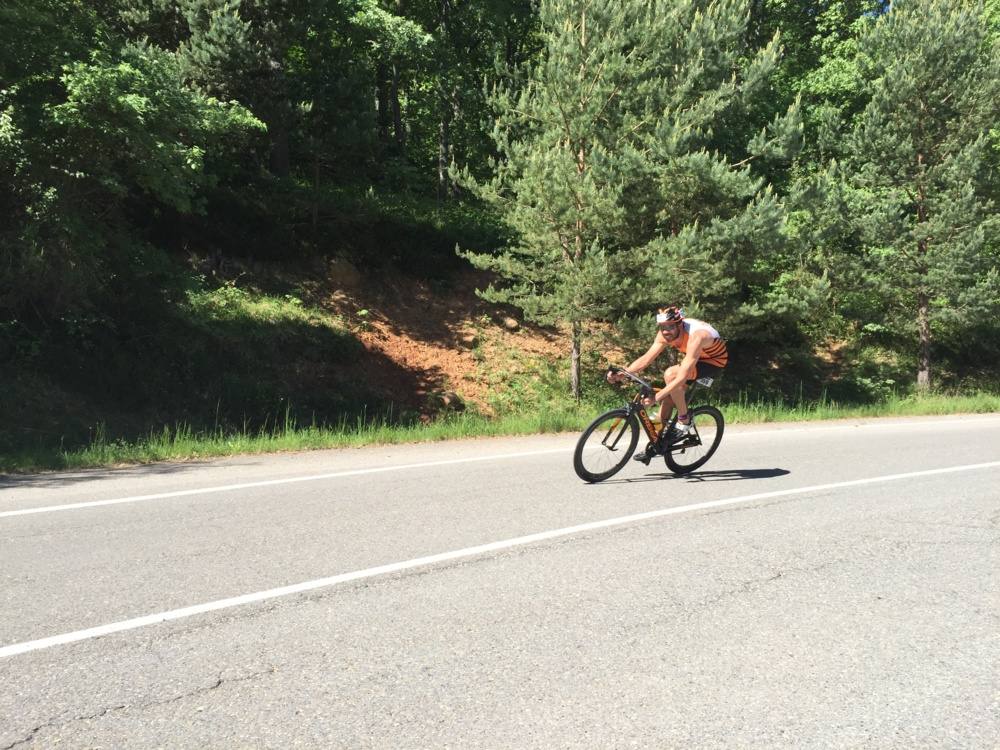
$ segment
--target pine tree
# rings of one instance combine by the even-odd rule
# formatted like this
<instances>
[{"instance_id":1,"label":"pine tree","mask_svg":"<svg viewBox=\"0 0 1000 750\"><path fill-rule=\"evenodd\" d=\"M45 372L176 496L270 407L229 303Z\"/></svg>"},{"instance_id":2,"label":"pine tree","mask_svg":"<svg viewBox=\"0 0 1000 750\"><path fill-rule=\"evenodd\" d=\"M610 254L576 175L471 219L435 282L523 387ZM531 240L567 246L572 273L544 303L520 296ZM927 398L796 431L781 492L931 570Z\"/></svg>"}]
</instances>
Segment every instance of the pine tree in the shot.
<instances>
[{"instance_id":1,"label":"pine tree","mask_svg":"<svg viewBox=\"0 0 1000 750\"><path fill-rule=\"evenodd\" d=\"M931 355L935 325L950 320L968 321L997 303L997 268L982 250L989 234L996 230L996 217L983 193L989 129L995 122L1000 91L1000 49L989 47L980 4L947 0L908 0L896 3L861 39L859 62L867 83L868 103L845 140L845 159L841 169L853 206L854 219L868 248L866 254L887 301L915 325L918 347L917 387L923 390L931 385Z\"/></svg>"},{"instance_id":2,"label":"pine tree","mask_svg":"<svg viewBox=\"0 0 1000 750\"><path fill-rule=\"evenodd\" d=\"M241 0L181 0L179 8L187 26L188 34L177 50L187 78L212 95L225 99L233 98L246 86L241 79L252 68L253 48L253 32L249 22L240 17Z\"/></svg>"},{"instance_id":3,"label":"pine tree","mask_svg":"<svg viewBox=\"0 0 1000 750\"><path fill-rule=\"evenodd\" d=\"M568 323L571 333L571 388L579 399L581 339L586 321L608 319L672 299L704 300L706 305L735 307L746 279L753 274L754 256L778 243L782 208L753 169L754 163L785 159L795 148L800 127L795 106L741 142L727 125L740 119L779 59L776 39L757 52L745 49L747 3L733 0L707 4L692 0L545 0L539 8L544 47L541 59L494 92L492 102L499 114L493 134L500 156L494 181L473 187L478 194L500 208L515 239L501 254L466 253L473 264L496 271L509 285L482 291L484 299L517 304L528 318L545 324ZM660 280L655 291L640 281L650 271Z\"/></svg>"}]
</instances>

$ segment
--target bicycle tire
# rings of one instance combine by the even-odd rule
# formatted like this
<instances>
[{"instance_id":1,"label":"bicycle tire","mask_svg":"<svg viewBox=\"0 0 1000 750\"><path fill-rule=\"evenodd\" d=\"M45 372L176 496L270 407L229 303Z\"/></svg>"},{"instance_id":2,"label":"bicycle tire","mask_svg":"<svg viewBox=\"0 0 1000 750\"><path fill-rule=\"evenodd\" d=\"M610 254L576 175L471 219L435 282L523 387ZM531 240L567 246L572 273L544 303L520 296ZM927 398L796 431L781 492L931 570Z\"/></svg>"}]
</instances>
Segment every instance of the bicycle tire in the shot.
<instances>
[{"instance_id":1,"label":"bicycle tire","mask_svg":"<svg viewBox=\"0 0 1000 750\"><path fill-rule=\"evenodd\" d=\"M715 407L704 405L690 410L693 426L699 442L689 446L680 447L674 443L670 444L665 454L665 460L668 468L676 475L688 474L704 465L713 456L721 441L725 427L723 414ZM676 417L671 426L676 422Z\"/></svg>"},{"instance_id":2,"label":"bicycle tire","mask_svg":"<svg viewBox=\"0 0 1000 750\"><path fill-rule=\"evenodd\" d=\"M582 433L575 448L573 464L577 475L586 482L593 483L605 480L617 473L628 461L634 452L639 438L640 426L636 417L626 409L618 408L607 412L597 417ZM621 448L621 440L629 430L628 444L626 448Z\"/></svg>"}]
</instances>

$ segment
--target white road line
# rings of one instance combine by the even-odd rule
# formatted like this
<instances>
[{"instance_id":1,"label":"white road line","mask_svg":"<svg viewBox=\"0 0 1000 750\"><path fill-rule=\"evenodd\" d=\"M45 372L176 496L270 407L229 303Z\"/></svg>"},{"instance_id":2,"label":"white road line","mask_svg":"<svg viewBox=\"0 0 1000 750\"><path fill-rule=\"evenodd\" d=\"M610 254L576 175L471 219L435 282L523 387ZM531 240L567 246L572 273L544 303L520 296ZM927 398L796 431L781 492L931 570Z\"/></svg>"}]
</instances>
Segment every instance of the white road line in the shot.
<instances>
[{"instance_id":1,"label":"white road line","mask_svg":"<svg viewBox=\"0 0 1000 750\"><path fill-rule=\"evenodd\" d=\"M948 425L953 426L968 426L972 424L995 422L1000 421L1000 413L986 412L955 415L933 416L918 416L897 418L891 417L852 417L827 420L804 420L796 422L773 422L755 423L771 425L772 429L759 431L760 433L813 431L843 429L853 429L861 427L918 427ZM738 427L751 426L751 423L739 423ZM790 425L809 425L800 427L795 427ZM789 425L786 429L783 425Z\"/></svg>"},{"instance_id":2,"label":"white road line","mask_svg":"<svg viewBox=\"0 0 1000 750\"><path fill-rule=\"evenodd\" d=\"M315 475L242 483L119 498L4 511L0 511L0 519L18 516L74 510L161 499L219 493L251 488L322 480L343 477L400 471L457 464L536 456L567 452L568 448L562 448L463 458L351 470ZM1000 421L1000 417L981 417L977 415L972 419L938 419L916 422L853 422L846 424L745 431L727 431L727 440L765 435L774 437L810 432L880 427L895 427L906 426L916 428L931 426L937 429L943 426L962 426Z\"/></svg>"},{"instance_id":3,"label":"white road line","mask_svg":"<svg viewBox=\"0 0 1000 750\"><path fill-rule=\"evenodd\" d=\"M1000 467L1000 461L949 467L760 493L656 510L557 529L380 566L167 611L45 638L13 644L0 648L0 658L16 655L206 613L388 574L455 560L472 557L576 534L678 514L827 490L938 475Z\"/></svg>"},{"instance_id":4,"label":"white road line","mask_svg":"<svg viewBox=\"0 0 1000 750\"><path fill-rule=\"evenodd\" d=\"M351 470L322 474L234 484L111 499L6 511L0 512L0 518L89 508L170 498L217 493L252 488L315 481L336 478L407 470L456 464L499 460L556 453L566 453L566 448L473 457Z\"/></svg>"},{"instance_id":5,"label":"white road line","mask_svg":"<svg viewBox=\"0 0 1000 750\"><path fill-rule=\"evenodd\" d=\"M1000 416L975 414L969 414L959 418L913 417L903 421L889 420L885 418L869 417L861 417L854 419L843 419L834 424L826 423L821 420L807 427L791 427L783 425L802 423L783 423L779 422L763 423L771 425L771 429L741 430L737 429L746 426L746 422L731 426L727 424L727 439L734 437L769 435L774 437L811 432L881 428L899 428L903 427L917 429L930 427L934 428L947 427L967 427L1000 422ZM735 426L737 431L730 431Z\"/></svg>"}]
</instances>

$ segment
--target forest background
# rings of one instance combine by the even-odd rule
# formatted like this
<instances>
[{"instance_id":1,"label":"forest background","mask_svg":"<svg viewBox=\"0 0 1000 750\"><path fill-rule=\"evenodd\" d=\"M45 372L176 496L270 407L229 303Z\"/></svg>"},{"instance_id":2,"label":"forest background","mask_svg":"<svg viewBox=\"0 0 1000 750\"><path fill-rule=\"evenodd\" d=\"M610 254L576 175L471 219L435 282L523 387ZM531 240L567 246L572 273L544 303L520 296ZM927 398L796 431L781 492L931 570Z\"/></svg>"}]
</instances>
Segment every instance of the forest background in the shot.
<instances>
[{"instance_id":1,"label":"forest background","mask_svg":"<svg viewBox=\"0 0 1000 750\"><path fill-rule=\"evenodd\" d=\"M649 345L653 305L676 301L725 332L733 362L715 397L746 400L871 402L930 391L997 393L1000 358L1000 245L996 207L1000 185L1000 0L828 0L6 0L0 14L0 453L134 438L164 428L216 431L435 419L464 406L490 417L583 399L587 409L614 396L599 378L610 357L622 364ZM435 308L439 344L467 348L481 368L464 382L380 377L408 366L364 342L367 333L406 327ZM520 349L509 321L552 347ZM475 384L487 395L462 399Z\"/></svg>"}]
</instances>

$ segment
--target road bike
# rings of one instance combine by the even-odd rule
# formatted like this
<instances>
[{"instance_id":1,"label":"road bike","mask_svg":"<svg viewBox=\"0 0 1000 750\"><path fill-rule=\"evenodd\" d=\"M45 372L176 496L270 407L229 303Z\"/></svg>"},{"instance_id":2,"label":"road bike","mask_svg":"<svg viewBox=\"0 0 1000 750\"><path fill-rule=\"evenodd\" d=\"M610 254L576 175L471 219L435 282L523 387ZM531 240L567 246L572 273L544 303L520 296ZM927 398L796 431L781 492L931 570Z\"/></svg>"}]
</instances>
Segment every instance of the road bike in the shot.
<instances>
[{"instance_id":1,"label":"road bike","mask_svg":"<svg viewBox=\"0 0 1000 750\"><path fill-rule=\"evenodd\" d=\"M677 418L676 414L664 429L658 431L642 402L644 398L652 398L656 392L651 383L621 368L609 368L608 373L620 373L640 388L623 407L613 409L597 417L583 432L574 451L574 469L580 478L591 483L606 480L622 469L636 451L641 429L648 440L645 450L663 455L667 466L675 475L684 475L704 466L718 448L724 432L724 417L717 408L707 405L689 406L688 412L691 417L691 429L688 434L676 440L670 440ZM711 385L712 378L701 378L694 382L707 387ZM694 389L693 385L688 390L688 397Z\"/></svg>"}]
</instances>

